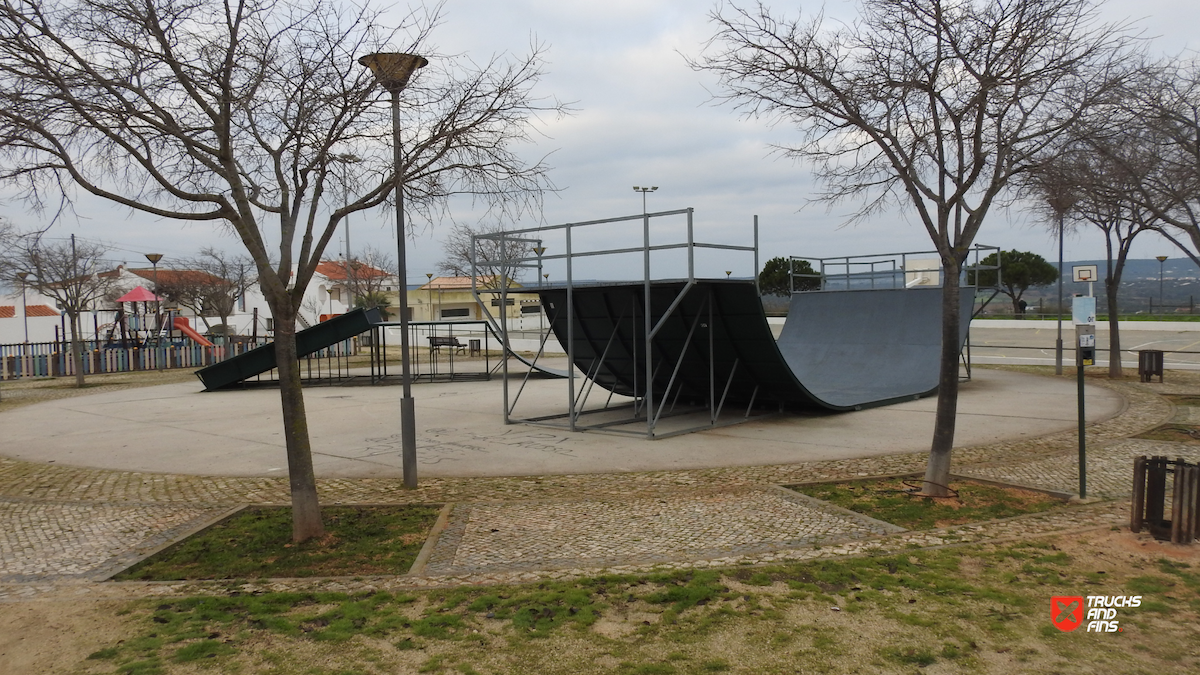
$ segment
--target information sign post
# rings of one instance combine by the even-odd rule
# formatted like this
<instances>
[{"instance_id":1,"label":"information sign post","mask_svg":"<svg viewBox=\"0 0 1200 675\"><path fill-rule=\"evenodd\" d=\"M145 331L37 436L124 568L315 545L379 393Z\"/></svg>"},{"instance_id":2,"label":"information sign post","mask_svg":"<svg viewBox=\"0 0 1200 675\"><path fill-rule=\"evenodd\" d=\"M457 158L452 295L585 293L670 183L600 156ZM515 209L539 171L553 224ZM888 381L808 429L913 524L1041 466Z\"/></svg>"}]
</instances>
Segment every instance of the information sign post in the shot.
<instances>
[{"instance_id":1,"label":"information sign post","mask_svg":"<svg viewBox=\"0 0 1200 675\"><path fill-rule=\"evenodd\" d=\"M1073 299L1072 316L1076 334L1078 425L1079 494L1081 499L1086 499L1086 451L1084 373L1085 366L1094 365L1096 348L1095 321L1096 302L1094 297L1082 297L1078 296Z\"/></svg>"}]
</instances>

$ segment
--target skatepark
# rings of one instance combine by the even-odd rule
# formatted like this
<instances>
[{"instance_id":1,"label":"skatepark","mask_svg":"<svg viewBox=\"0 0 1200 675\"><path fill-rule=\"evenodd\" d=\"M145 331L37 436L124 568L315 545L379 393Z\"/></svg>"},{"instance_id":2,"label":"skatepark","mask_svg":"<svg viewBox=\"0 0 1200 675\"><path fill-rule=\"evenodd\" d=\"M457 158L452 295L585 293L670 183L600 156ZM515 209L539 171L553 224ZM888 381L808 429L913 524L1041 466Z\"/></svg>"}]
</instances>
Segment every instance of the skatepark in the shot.
<instances>
[{"instance_id":1,"label":"skatepark","mask_svg":"<svg viewBox=\"0 0 1200 675\"><path fill-rule=\"evenodd\" d=\"M425 477L510 476L691 469L782 464L867 457L927 450L933 427L934 397L846 413L815 412L773 415L732 426L654 441L632 436L575 432L542 426L502 423L500 381L422 384L415 386L419 475ZM278 390L265 388L204 393L199 381L76 397L29 406L0 415L7 456L32 462L157 473L229 476L286 476ZM305 398L317 477L389 478L401 476L398 386L309 387ZM1037 437L1074 428L1076 422L1075 385L1071 381L997 370L977 369L972 380L961 385L956 445L967 446ZM563 395L564 380L543 379L532 382L521 404L534 413L553 411ZM1125 402L1110 389L1088 386L1088 419L1103 420L1120 412Z\"/></svg>"}]
</instances>

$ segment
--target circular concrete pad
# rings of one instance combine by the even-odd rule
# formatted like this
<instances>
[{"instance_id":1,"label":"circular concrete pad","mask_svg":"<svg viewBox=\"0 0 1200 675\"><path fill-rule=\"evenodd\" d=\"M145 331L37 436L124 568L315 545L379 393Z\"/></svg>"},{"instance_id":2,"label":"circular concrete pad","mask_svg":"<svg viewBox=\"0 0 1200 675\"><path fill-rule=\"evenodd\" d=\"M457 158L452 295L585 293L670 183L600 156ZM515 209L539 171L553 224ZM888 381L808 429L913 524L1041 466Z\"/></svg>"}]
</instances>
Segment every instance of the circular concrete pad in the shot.
<instances>
[{"instance_id":1,"label":"circular concrete pad","mask_svg":"<svg viewBox=\"0 0 1200 675\"><path fill-rule=\"evenodd\" d=\"M524 424L504 425L502 415L502 381L415 385L419 470L421 477L527 475L662 470L793 463L927 450L931 441L936 397L851 413L769 416L733 426L654 441L628 435L581 433ZM24 460L124 470L205 475L257 476L286 474L279 395L275 388L203 393L197 384L181 383L50 401L0 414L0 437L6 439L1 453ZM399 429L399 386L308 387L305 399L318 477L401 477ZM1076 427L1075 383L1069 380L978 368L960 390L956 446L966 446L1043 435ZM564 380L534 380L523 391L515 415L526 417L562 412L566 409L566 385ZM1094 422L1122 411L1125 401L1108 388L1087 386L1087 417ZM510 381L513 395L520 381ZM604 392L592 394L602 403Z\"/></svg>"}]
</instances>

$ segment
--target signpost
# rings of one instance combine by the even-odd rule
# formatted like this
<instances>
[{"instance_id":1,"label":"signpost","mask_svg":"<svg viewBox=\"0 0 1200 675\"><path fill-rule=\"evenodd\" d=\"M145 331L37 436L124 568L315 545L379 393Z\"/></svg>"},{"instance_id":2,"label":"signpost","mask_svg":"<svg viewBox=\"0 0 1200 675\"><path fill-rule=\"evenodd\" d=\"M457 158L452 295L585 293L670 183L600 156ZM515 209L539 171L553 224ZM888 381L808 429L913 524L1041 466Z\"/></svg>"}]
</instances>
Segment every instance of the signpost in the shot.
<instances>
[{"instance_id":1,"label":"signpost","mask_svg":"<svg viewBox=\"0 0 1200 675\"><path fill-rule=\"evenodd\" d=\"M1079 494L1081 499L1086 499L1086 458L1084 366L1094 365L1096 348L1095 321L1096 301L1094 297L1075 296L1072 305L1072 317L1076 332L1077 377L1079 481ZM1080 268L1075 267L1077 281ZM1094 279L1094 272L1090 278Z\"/></svg>"}]
</instances>

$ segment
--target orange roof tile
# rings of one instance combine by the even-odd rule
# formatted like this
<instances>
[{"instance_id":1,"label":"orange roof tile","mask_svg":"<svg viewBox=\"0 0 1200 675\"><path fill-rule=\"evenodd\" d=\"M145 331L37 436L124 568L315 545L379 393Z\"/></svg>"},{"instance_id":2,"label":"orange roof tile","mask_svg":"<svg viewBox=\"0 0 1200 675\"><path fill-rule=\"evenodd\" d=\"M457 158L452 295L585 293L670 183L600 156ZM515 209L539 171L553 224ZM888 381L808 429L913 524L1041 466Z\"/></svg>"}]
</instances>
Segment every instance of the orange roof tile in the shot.
<instances>
[{"instance_id":1,"label":"orange roof tile","mask_svg":"<svg viewBox=\"0 0 1200 675\"><path fill-rule=\"evenodd\" d=\"M47 305L41 304L39 305L27 305L27 317L59 317L62 313ZM11 306L0 306L0 318L15 318L17 315L17 308L15 305Z\"/></svg>"},{"instance_id":2,"label":"orange roof tile","mask_svg":"<svg viewBox=\"0 0 1200 675\"><path fill-rule=\"evenodd\" d=\"M340 260L338 261L322 261L317 265L316 272L331 280L339 281L348 279L346 264ZM388 276L387 272L364 264L360 264L351 268L358 278Z\"/></svg>"},{"instance_id":3,"label":"orange roof tile","mask_svg":"<svg viewBox=\"0 0 1200 675\"><path fill-rule=\"evenodd\" d=\"M61 315L60 311L49 306L43 304L41 305L29 305L27 308L27 316L32 317L57 317Z\"/></svg>"}]
</instances>

